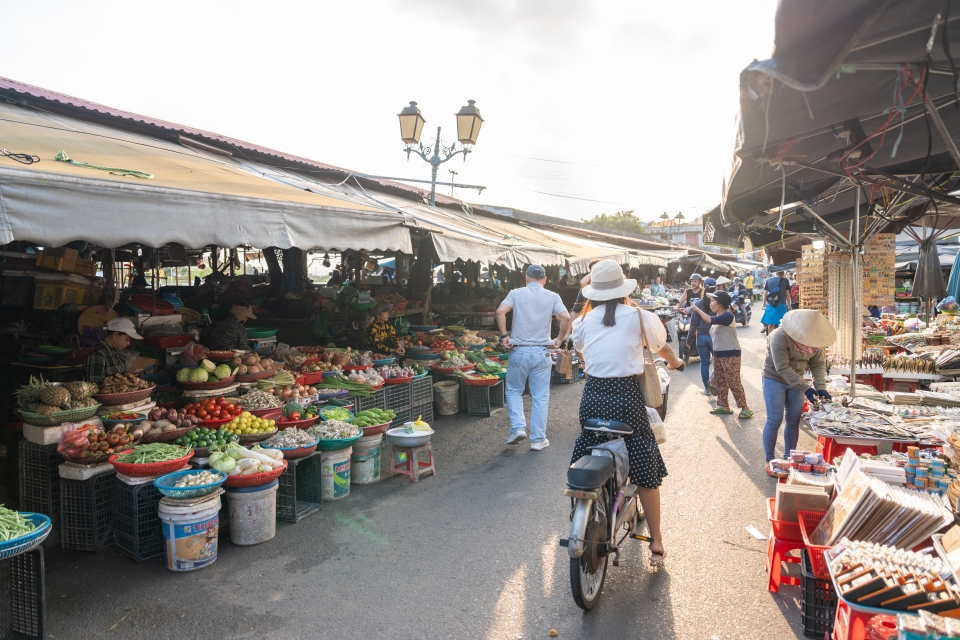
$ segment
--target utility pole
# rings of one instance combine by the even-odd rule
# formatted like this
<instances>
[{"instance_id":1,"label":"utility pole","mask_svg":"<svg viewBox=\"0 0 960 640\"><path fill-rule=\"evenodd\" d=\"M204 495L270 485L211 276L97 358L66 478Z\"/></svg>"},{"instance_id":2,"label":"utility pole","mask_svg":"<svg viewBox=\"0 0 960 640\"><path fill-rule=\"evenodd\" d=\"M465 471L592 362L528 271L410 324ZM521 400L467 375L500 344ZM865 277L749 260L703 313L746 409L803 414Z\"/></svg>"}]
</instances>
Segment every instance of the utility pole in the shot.
<instances>
[{"instance_id":1,"label":"utility pole","mask_svg":"<svg viewBox=\"0 0 960 640\"><path fill-rule=\"evenodd\" d=\"M451 197L454 197L454 185L456 177L459 173L454 170L448 170L451 175Z\"/></svg>"}]
</instances>

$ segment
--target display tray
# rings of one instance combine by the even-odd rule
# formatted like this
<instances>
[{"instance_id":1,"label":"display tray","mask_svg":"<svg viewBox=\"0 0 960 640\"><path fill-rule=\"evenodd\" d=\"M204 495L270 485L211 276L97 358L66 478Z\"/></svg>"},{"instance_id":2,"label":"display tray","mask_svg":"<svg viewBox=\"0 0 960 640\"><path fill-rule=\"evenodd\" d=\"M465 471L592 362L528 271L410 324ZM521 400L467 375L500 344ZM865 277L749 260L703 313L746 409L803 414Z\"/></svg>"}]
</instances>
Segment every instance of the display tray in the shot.
<instances>
[{"instance_id":1,"label":"display tray","mask_svg":"<svg viewBox=\"0 0 960 640\"><path fill-rule=\"evenodd\" d=\"M208 390L219 390L231 386L234 382L236 376L234 375L227 378L222 379L215 382L204 382L200 383L186 382L178 382L177 384L184 389L193 391Z\"/></svg>"},{"instance_id":2,"label":"display tray","mask_svg":"<svg viewBox=\"0 0 960 640\"><path fill-rule=\"evenodd\" d=\"M819 437L828 438L838 442L844 444L843 440L852 440L866 443L871 442L906 443L914 443L918 441L916 438L912 439L895 439L866 436L845 435L841 436L822 433L812 426L807 423L815 434ZM845 443L849 445L854 443Z\"/></svg>"},{"instance_id":3,"label":"display tray","mask_svg":"<svg viewBox=\"0 0 960 640\"><path fill-rule=\"evenodd\" d=\"M114 406L127 404L149 398L156 388L156 384L148 388L122 393L102 393L94 394L93 398L105 406Z\"/></svg>"},{"instance_id":4,"label":"display tray","mask_svg":"<svg viewBox=\"0 0 960 640\"><path fill-rule=\"evenodd\" d=\"M410 377L386 378L385 377L384 382L385 385L395 385L406 384L412 381L415 378L412 376Z\"/></svg>"}]
</instances>

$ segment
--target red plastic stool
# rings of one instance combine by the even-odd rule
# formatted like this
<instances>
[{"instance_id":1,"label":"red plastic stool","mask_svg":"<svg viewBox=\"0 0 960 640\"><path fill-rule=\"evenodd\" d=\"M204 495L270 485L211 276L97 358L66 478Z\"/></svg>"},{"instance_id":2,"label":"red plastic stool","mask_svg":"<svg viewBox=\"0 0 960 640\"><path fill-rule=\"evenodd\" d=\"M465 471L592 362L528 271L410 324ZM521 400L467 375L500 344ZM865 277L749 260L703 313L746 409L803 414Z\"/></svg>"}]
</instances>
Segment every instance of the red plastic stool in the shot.
<instances>
[{"instance_id":1,"label":"red plastic stool","mask_svg":"<svg viewBox=\"0 0 960 640\"><path fill-rule=\"evenodd\" d=\"M855 454L859 455L864 454L874 456L878 454L878 450L876 445L862 445L838 443L832 438L821 436L817 436L816 453L822 453L825 461L831 464L834 457L838 455L843 455L848 448L853 450Z\"/></svg>"},{"instance_id":2,"label":"red plastic stool","mask_svg":"<svg viewBox=\"0 0 960 640\"><path fill-rule=\"evenodd\" d=\"M771 532L768 544L768 550L766 568L769 575L768 591L777 593L781 584L794 585L800 585L799 577L782 576L782 562L789 562L799 564L801 560L799 555L795 556L787 555L794 550L801 550L805 548L804 542L780 540L774 537Z\"/></svg>"},{"instance_id":3,"label":"red plastic stool","mask_svg":"<svg viewBox=\"0 0 960 640\"><path fill-rule=\"evenodd\" d=\"M897 632L897 623L895 615L879 614L867 608L863 611L852 609L845 601L839 600L832 637L833 640L869 640L876 637L895 637ZM874 630L882 632L880 636L873 634Z\"/></svg>"},{"instance_id":4,"label":"red plastic stool","mask_svg":"<svg viewBox=\"0 0 960 640\"><path fill-rule=\"evenodd\" d=\"M432 445L430 442L419 447L393 447L389 477L396 475L405 475L409 477L411 482L418 482L420 475L436 475ZM428 458L426 462L420 460L418 455L422 452L427 452Z\"/></svg>"}]
</instances>

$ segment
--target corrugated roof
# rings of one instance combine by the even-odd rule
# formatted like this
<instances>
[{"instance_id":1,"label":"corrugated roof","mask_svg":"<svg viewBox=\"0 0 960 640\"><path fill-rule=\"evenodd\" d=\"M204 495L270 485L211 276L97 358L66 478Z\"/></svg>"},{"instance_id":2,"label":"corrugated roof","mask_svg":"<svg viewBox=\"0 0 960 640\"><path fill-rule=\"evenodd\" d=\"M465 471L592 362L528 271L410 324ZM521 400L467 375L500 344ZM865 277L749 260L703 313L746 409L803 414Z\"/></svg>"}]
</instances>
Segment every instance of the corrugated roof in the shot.
<instances>
[{"instance_id":1,"label":"corrugated roof","mask_svg":"<svg viewBox=\"0 0 960 640\"><path fill-rule=\"evenodd\" d=\"M73 108L87 111L114 119L156 127L167 131L193 137L207 142L218 143L222 146L261 154L327 171L337 171L346 174L351 173L362 176L363 172L356 171L319 162L227 136L115 108L91 101L46 89L0 76L0 94L5 94L12 98L17 98L19 94ZM363 178L383 186L398 189L425 197L428 191L397 182L380 179ZM438 203L459 205L459 201L437 193L436 198Z\"/></svg>"}]
</instances>

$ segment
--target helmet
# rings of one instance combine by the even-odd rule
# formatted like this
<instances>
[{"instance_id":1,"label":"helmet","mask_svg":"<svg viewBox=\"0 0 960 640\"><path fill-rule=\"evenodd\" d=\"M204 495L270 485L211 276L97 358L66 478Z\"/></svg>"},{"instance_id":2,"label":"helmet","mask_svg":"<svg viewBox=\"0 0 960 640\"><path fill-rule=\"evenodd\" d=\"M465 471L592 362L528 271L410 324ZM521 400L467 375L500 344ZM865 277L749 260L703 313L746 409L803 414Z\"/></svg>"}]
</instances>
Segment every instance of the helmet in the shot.
<instances>
[{"instance_id":1,"label":"helmet","mask_svg":"<svg viewBox=\"0 0 960 640\"><path fill-rule=\"evenodd\" d=\"M738 285L741 281L740 277L735 277L733 280L734 283L738 283Z\"/></svg>"},{"instance_id":2,"label":"helmet","mask_svg":"<svg viewBox=\"0 0 960 640\"><path fill-rule=\"evenodd\" d=\"M703 280L702 276L701 275L697 273L693 273L690 277L691 280L698 279Z\"/></svg>"},{"instance_id":3,"label":"helmet","mask_svg":"<svg viewBox=\"0 0 960 640\"><path fill-rule=\"evenodd\" d=\"M703 283L705 287L715 287L717 283L715 279L713 278L707 278L703 280Z\"/></svg>"}]
</instances>

